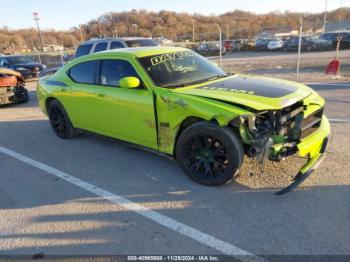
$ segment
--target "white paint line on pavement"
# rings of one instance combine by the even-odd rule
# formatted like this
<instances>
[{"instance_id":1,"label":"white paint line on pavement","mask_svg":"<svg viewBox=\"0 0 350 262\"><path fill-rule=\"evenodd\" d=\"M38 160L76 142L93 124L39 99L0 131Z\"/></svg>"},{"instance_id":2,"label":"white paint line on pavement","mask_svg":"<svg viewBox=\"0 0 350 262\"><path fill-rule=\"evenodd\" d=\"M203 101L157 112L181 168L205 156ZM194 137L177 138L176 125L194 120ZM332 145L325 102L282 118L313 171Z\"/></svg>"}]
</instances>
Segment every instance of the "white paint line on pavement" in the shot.
<instances>
[{"instance_id":1,"label":"white paint line on pavement","mask_svg":"<svg viewBox=\"0 0 350 262\"><path fill-rule=\"evenodd\" d=\"M150 175L148 172L144 171L144 173L147 177L156 182L158 182L158 179Z\"/></svg>"},{"instance_id":2,"label":"white paint line on pavement","mask_svg":"<svg viewBox=\"0 0 350 262\"><path fill-rule=\"evenodd\" d=\"M342 119L333 118L329 118L329 121L332 123L350 123L350 120Z\"/></svg>"},{"instance_id":3,"label":"white paint line on pavement","mask_svg":"<svg viewBox=\"0 0 350 262\"><path fill-rule=\"evenodd\" d=\"M243 261L264 261L263 259L254 255L231 244L216 238L168 217L137 203L131 201L121 196L112 193L59 170L53 167L27 157L9 149L0 146L0 152L46 172L62 179L76 186L92 193L100 197L125 208L151 220L157 223L205 245L223 253L223 254L231 256L240 256L236 258Z\"/></svg>"}]
</instances>

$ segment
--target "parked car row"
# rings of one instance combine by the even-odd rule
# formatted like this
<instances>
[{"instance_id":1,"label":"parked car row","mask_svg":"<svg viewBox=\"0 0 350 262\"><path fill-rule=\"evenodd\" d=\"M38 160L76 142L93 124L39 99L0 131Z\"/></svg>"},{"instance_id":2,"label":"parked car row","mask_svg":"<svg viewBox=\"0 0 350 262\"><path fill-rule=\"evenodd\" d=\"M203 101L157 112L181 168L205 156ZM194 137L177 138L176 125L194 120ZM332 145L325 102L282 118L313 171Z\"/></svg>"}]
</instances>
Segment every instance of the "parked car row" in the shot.
<instances>
[{"instance_id":1,"label":"parked car row","mask_svg":"<svg viewBox=\"0 0 350 262\"><path fill-rule=\"evenodd\" d=\"M203 56L218 56L220 53L220 48L221 50L221 54L224 55L225 55L226 51L226 48L218 42L204 42L200 44L197 49L193 50L195 51Z\"/></svg>"},{"instance_id":2,"label":"parked car row","mask_svg":"<svg viewBox=\"0 0 350 262\"><path fill-rule=\"evenodd\" d=\"M280 51L278 50L287 51L297 51L299 47L299 41L300 41L301 51L315 51L328 50L332 49L332 42L328 40L319 37L309 36L305 36L301 37L301 40L298 36L294 36L284 41L280 39L275 38L271 39L256 39L256 51Z\"/></svg>"},{"instance_id":3,"label":"parked car row","mask_svg":"<svg viewBox=\"0 0 350 262\"><path fill-rule=\"evenodd\" d=\"M348 30L347 32L327 33L324 34L319 38L327 40L332 42L332 47L335 48L336 48L339 38L340 40L339 45L340 43L340 49L350 49L350 33Z\"/></svg>"},{"instance_id":4,"label":"parked car row","mask_svg":"<svg viewBox=\"0 0 350 262\"><path fill-rule=\"evenodd\" d=\"M299 40L301 41L301 51L316 51L331 50L336 48L339 40L339 49L350 49L350 32L332 32L330 33L326 33L319 36L303 36L299 39L299 36L292 36L288 38L283 39L275 38L259 38L254 41L248 40L225 40L223 44L227 52L246 51L297 51L299 46Z\"/></svg>"},{"instance_id":5,"label":"parked car row","mask_svg":"<svg viewBox=\"0 0 350 262\"><path fill-rule=\"evenodd\" d=\"M306 36L301 38L301 43L300 41L302 51L319 51L328 50L332 49L332 42L328 40L317 37L310 37ZM299 46L299 37L293 37L289 39L289 40L285 42L283 47L282 50L285 51L297 51Z\"/></svg>"}]
</instances>

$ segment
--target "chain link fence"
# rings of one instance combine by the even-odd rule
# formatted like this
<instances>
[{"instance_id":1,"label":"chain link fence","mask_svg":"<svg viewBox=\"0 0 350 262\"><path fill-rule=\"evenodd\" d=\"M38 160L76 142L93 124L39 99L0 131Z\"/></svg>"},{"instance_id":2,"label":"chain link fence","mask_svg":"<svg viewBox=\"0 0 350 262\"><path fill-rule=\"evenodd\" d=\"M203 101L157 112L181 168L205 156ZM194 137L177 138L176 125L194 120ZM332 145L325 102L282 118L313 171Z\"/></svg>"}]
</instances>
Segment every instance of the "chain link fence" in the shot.
<instances>
[{"instance_id":1,"label":"chain link fence","mask_svg":"<svg viewBox=\"0 0 350 262\"><path fill-rule=\"evenodd\" d=\"M244 41L233 40L231 46L227 48L227 42L224 41L226 52L222 57L221 67L228 72L232 72L263 75L304 82L317 82L328 81L336 79L341 79L345 81L350 81L350 31L348 32L333 32L320 35L311 35L293 36L286 38L260 38L253 41ZM208 58L219 63L220 59L214 56ZM237 48L238 43L240 43L239 48Z\"/></svg>"},{"instance_id":2,"label":"chain link fence","mask_svg":"<svg viewBox=\"0 0 350 262\"><path fill-rule=\"evenodd\" d=\"M223 54L221 60L219 57L219 42L217 41L219 32L216 32L216 39L214 33L208 35L201 35L201 42L188 42L169 43L166 45L174 45L186 47L198 52L219 64L225 71L237 73L262 75L303 82L318 82L338 80L350 81L350 28L347 32L345 28L343 30L317 34L307 33L299 34L299 30L292 30L287 33L277 33L284 30L277 27L272 32L263 32L258 36L253 39L237 39L223 40L222 43ZM212 43L216 43L216 47L212 48ZM335 59L340 62L334 62Z\"/></svg>"},{"instance_id":3,"label":"chain link fence","mask_svg":"<svg viewBox=\"0 0 350 262\"><path fill-rule=\"evenodd\" d=\"M350 81L350 31L341 33L337 31L319 35L309 35L282 37L258 38L254 40L241 39L231 40L222 40L222 47L223 55L220 64L219 53L217 50L207 54L208 58L218 63L225 71L237 73L262 75L303 82L323 82L338 79L345 81ZM66 49L61 51L41 52L35 52L31 54L26 54L33 60L39 62L50 68L59 66L74 58L75 49ZM204 41L200 43L187 42L175 43L169 43L166 45L184 46L192 49L204 55L207 53L199 52L198 48L205 43L209 44L216 41ZM337 64L334 60L339 60L339 70ZM330 74L326 74L327 69Z\"/></svg>"},{"instance_id":4,"label":"chain link fence","mask_svg":"<svg viewBox=\"0 0 350 262\"><path fill-rule=\"evenodd\" d=\"M73 59L75 50L73 49L66 49L58 51L42 52L37 51L33 53L25 55L30 57L33 61L38 62L45 65L47 68L51 68L55 67L60 66Z\"/></svg>"}]
</instances>

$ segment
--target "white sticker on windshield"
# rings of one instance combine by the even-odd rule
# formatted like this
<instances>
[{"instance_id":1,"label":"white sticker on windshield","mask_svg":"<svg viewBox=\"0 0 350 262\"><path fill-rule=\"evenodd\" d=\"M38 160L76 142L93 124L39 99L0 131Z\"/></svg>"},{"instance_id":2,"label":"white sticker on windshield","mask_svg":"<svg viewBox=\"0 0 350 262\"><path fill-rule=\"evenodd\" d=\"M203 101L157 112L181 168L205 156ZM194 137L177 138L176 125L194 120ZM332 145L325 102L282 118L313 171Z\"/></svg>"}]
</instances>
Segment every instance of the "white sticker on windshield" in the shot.
<instances>
[{"instance_id":1,"label":"white sticker on windshield","mask_svg":"<svg viewBox=\"0 0 350 262\"><path fill-rule=\"evenodd\" d=\"M173 53L163 54L153 57L150 59L152 66L159 65L157 64L163 63L169 60L173 60L185 57L194 56L198 55L195 52L191 51L183 51L181 52L177 52Z\"/></svg>"}]
</instances>

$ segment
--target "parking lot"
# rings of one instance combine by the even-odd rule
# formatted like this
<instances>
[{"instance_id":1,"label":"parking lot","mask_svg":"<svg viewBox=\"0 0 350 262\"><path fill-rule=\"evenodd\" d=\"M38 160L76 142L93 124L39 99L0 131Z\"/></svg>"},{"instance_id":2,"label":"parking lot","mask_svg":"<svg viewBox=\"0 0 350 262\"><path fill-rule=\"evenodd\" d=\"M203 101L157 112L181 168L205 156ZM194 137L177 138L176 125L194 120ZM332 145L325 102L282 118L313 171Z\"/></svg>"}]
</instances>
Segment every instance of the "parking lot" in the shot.
<instances>
[{"instance_id":1,"label":"parking lot","mask_svg":"<svg viewBox=\"0 0 350 262\"><path fill-rule=\"evenodd\" d=\"M245 52L229 52L222 56L222 67L228 72L237 72L270 76L291 80L297 80L297 70L298 52L261 52L247 51ZM335 77L324 73L328 65L335 57L335 50L330 51L314 52L302 52L300 57L299 80L305 82L330 83L334 82ZM338 59L340 62L339 76L341 76L342 82L350 82L350 50L341 50L338 55ZM218 63L219 63L219 57L211 57L210 59Z\"/></svg>"},{"instance_id":2,"label":"parking lot","mask_svg":"<svg viewBox=\"0 0 350 262\"><path fill-rule=\"evenodd\" d=\"M326 160L319 167L301 186L291 193L281 196L273 195L277 190L288 185L300 166L301 159L292 157L279 164L269 164L263 174L258 174L254 168L246 163L236 181L220 187L206 187L195 183L185 176L175 162L165 157L146 151L130 147L113 140L89 134L82 134L70 140L62 140L55 136L47 119L38 108L35 91L36 81L31 81L26 84L30 92L30 103L2 106L0 112L0 254L85 255L141 254L182 255L198 254L215 255L248 255L262 257L269 255L350 255L350 174L349 170L350 120L350 83L344 83L311 85L327 100L326 115L330 118L333 133Z\"/></svg>"}]
</instances>

